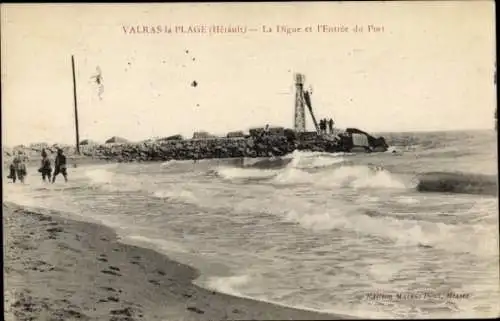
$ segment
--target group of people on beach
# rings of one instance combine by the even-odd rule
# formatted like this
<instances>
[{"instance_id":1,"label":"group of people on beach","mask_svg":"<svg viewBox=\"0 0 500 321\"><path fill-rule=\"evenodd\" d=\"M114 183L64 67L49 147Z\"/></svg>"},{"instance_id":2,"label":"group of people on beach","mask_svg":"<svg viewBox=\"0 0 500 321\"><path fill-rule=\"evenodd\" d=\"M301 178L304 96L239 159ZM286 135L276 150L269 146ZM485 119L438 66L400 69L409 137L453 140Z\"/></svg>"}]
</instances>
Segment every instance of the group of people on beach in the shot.
<instances>
[{"instance_id":1,"label":"group of people on beach","mask_svg":"<svg viewBox=\"0 0 500 321\"><path fill-rule=\"evenodd\" d=\"M57 154L54 161L54 171L52 175L52 163L50 158L45 149L42 149L41 154L42 158L40 167L39 167L38 171L42 176L42 180L45 182L50 182L55 183L56 177L60 174L62 174L66 182L68 181L67 174L66 161L66 157L63 152L64 151L60 148L57 149ZM10 165L10 172L8 178L13 180L14 184L18 178L21 183L24 183L24 178L26 177L27 173L26 163L25 162L27 158L20 150L17 155L13 159Z\"/></svg>"},{"instance_id":2,"label":"group of people on beach","mask_svg":"<svg viewBox=\"0 0 500 321\"><path fill-rule=\"evenodd\" d=\"M13 183L15 183L17 179L18 180L22 183L24 183L24 179L27 174L27 171L25 162L27 157L21 152L23 151L19 151L14 157L9 167L9 174L7 178L12 179Z\"/></svg>"},{"instance_id":3,"label":"group of people on beach","mask_svg":"<svg viewBox=\"0 0 500 321\"><path fill-rule=\"evenodd\" d=\"M319 125L321 133L327 134L328 133L333 134L334 121L331 117L329 120L325 118L320 120Z\"/></svg>"},{"instance_id":4,"label":"group of people on beach","mask_svg":"<svg viewBox=\"0 0 500 321\"><path fill-rule=\"evenodd\" d=\"M52 176L52 183L54 183L58 174L62 174L66 182L68 181L67 174L66 161L66 157L63 152L62 148L58 148L54 163L54 172ZM41 162L41 166L38 171L42 174L42 180L45 181L50 182L52 171L51 161L45 149L43 149L41 154L42 158Z\"/></svg>"}]
</instances>

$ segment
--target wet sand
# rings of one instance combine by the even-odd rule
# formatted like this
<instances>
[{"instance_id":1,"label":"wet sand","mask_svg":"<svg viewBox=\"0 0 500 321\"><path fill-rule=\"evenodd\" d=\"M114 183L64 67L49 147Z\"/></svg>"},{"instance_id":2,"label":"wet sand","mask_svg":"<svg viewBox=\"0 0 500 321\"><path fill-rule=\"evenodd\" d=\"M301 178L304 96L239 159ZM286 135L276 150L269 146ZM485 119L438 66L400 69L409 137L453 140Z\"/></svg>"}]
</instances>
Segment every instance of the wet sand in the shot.
<instances>
[{"instance_id":1,"label":"wet sand","mask_svg":"<svg viewBox=\"0 0 500 321\"><path fill-rule=\"evenodd\" d=\"M10 203L3 203L4 245L4 288L5 320L228 320L332 320L346 317L287 308L263 302L235 297L207 290L191 283L198 275L196 270L176 262L152 250L119 243L114 232L109 228L91 223L69 220L58 216L56 212L47 213L35 212Z\"/></svg>"}]
</instances>

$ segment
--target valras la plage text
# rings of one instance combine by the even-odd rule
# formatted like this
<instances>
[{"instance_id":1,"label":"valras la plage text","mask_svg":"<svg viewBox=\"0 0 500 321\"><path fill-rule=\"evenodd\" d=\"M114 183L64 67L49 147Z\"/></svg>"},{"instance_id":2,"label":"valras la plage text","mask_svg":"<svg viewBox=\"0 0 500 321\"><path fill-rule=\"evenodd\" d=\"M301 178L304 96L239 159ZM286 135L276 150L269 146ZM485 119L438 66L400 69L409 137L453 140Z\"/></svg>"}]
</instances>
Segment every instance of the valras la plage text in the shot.
<instances>
[{"instance_id":1,"label":"valras la plage text","mask_svg":"<svg viewBox=\"0 0 500 321\"><path fill-rule=\"evenodd\" d=\"M122 27L124 34L174 34L172 33L181 34L212 34L235 33L243 34L249 31L246 26L238 25L175 25L171 26L165 25L133 25L129 26L123 25Z\"/></svg>"},{"instance_id":2,"label":"valras la plage text","mask_svg":"<svg viewBox=\"0 0 500 321\"><path fill-rule=\"evenodd\" d=\"M194 25L122 25L123 32L130 35L137 34L206 34L210 35L217 34L244 34L252 32L292 34L299 33L309 33L311 32L326 33L368 32L384 32L384 26L368 25L364 26L360 25L348 26L341 24L337 25L319 24L300 27L285 25L263 25L252 27L243 25L194 24Z\"/></svg>"}]
</instances>

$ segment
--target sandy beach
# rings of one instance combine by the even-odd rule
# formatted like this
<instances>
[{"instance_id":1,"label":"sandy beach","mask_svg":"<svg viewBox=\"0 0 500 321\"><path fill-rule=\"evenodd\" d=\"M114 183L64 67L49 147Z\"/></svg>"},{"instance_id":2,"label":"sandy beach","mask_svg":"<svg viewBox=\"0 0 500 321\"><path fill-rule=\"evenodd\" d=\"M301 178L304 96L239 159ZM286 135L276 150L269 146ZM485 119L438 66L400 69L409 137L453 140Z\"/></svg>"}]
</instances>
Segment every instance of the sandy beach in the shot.
<instances>
[{"instance_id":1,"label":"sandy beach","mask_svg":"<svg viewBox=\"0 0 500 321\"><path fill-rule=\"evenodd\" d=\"M336 319L344 317L293 309L227 295L207 290L192 284L197 275L197 270L178 263L155 251L120 243L111 229L96 224L65 219L54 213L41 213L32 211L10 203L3 203L4 247L5 320L216 320L237 319L241 320L300 319Z\"/></svg>"}]
</instances>

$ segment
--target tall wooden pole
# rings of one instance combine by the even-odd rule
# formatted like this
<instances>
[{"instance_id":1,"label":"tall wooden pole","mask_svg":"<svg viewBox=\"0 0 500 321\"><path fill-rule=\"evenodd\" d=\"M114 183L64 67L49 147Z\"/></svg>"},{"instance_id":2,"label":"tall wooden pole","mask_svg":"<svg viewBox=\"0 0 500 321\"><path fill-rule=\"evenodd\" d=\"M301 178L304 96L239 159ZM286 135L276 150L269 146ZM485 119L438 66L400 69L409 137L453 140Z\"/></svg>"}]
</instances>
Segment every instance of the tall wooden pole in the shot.
<instances>
[{"instance_id":1,"label":"tall wooden pole","mask_svg":"<svg viewBox=\"0 0 500 321\"><path fill-rule=\"evenodd\" d=\"M72 54L71 58L72 62L72 67L73 87L74 104L75 120L76 140L76 152L79 156L80 153L79 142L79 127L78 118L77 99L76 88L75 67L74 57Z\"/></svg>"}]
</instances>

